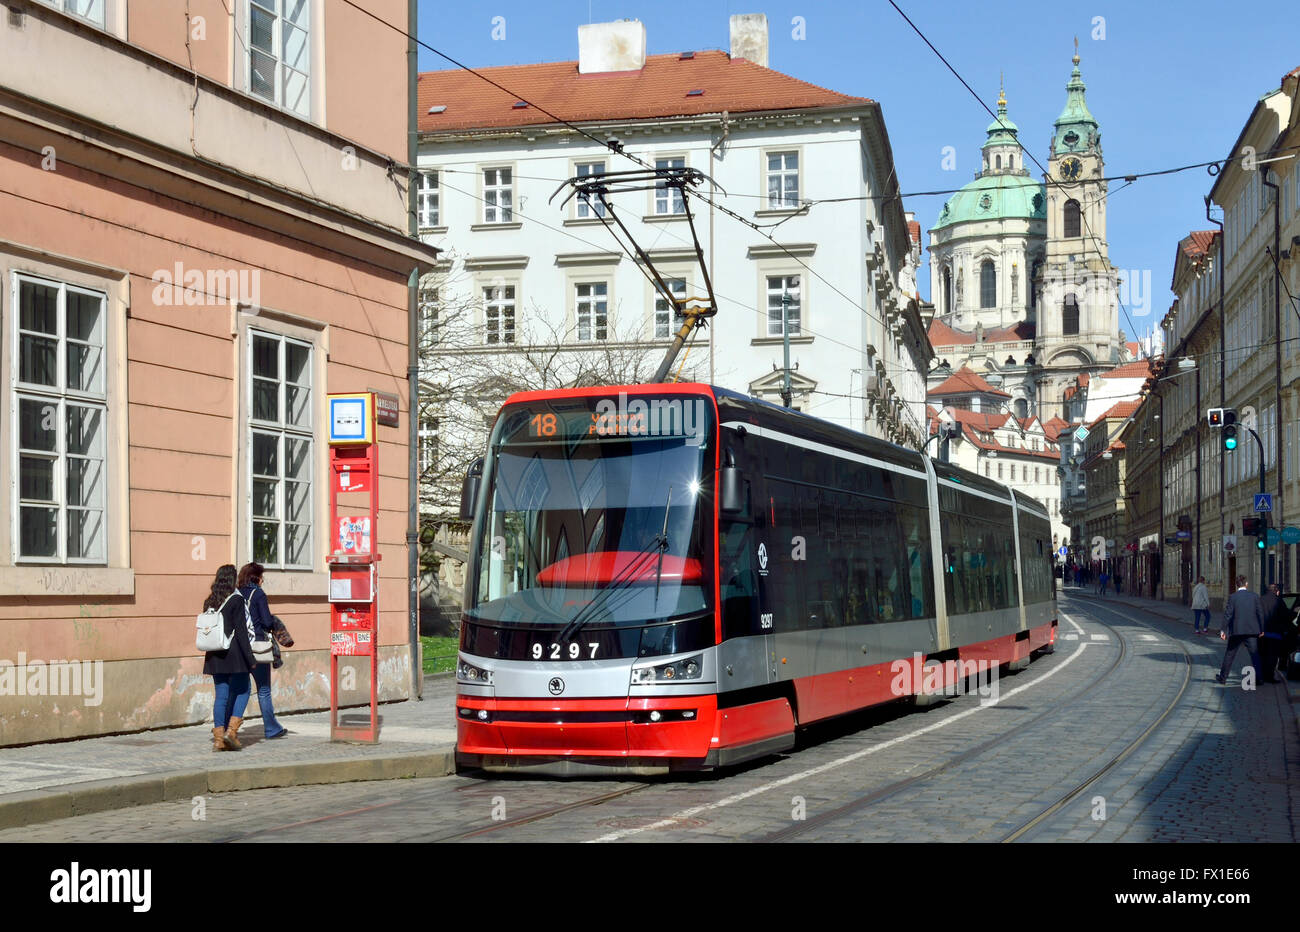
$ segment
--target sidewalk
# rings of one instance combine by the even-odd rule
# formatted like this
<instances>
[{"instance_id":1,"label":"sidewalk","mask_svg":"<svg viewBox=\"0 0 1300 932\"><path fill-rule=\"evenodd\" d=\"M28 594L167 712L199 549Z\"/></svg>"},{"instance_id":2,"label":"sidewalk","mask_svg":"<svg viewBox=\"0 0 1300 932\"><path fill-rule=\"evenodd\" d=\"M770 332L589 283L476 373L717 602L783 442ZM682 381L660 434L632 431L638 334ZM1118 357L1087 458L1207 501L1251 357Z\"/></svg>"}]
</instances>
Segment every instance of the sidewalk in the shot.
<instances>
[{"instance_id":1,"label":"sidewalk","mask_svg":"<svg viewBox=\"0 0 1300 932\"><path fill-rule=\"evenodd\" d=\"M455 714L455 679L449 675L425 679L424 699L380 705L380 743L376 745L330 744L328 710L279 716L291 734L271 742L263 741L261 719L249 719L239 733L243 751L213 753L211 724L0 749L0 829L87 813L234 790L385 779L442 776L454 772ZM354 716L369 718L365 708L341 712L344 723Z\"/></svg>"}]
</instances>

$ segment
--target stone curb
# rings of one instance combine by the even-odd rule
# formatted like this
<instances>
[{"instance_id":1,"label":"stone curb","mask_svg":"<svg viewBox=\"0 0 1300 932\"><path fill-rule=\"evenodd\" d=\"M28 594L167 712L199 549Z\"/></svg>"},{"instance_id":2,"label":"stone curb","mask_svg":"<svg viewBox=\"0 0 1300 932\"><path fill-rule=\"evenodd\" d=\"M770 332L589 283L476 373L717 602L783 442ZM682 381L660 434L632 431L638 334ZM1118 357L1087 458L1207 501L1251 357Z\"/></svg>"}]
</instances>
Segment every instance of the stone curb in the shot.
<instances>
[{"instance_id":1,"label":"stone curb","mask_svg":"<svg viewBox=\"0 0 1300 932\"><path fill-rule=\"evenodd\" d=\"M59 785L37 790L0 795L0 829L14 828L81 815L175 800L190 800L203 794L269 788L411 778L441 777L455 773L454 746L427 751L407 752L380 757L348 758L202 770L178 770Z\"/></svg>"}]
</instances>

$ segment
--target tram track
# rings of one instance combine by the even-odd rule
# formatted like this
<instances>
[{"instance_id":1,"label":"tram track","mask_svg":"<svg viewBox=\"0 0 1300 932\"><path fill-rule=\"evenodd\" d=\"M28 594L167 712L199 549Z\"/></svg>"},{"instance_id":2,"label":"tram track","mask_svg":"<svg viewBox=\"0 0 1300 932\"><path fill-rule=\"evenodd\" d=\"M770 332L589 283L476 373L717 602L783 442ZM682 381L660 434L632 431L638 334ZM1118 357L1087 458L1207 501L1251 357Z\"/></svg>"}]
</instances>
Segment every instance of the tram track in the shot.
<instances>
[{"instance_id":1,"label":"tram track","mask_svg":"<svg viewBox=\"0 0 1300 932\"><path fill-rule=\"evenodd\" d=\"M875 789L836 808L799 822L762 838L767 842L788 841L813 830L862 811L917 785L954 770L964 763L997 747L1023 736L1027 730L1047 720L1058 717L1094 694L1118 669L1128 654L1128 643L1116 627L1096 618L1095 623L1109 630L1116 639L1119 649L1107 668L1067 700L1041 712L1013 730L990 738L925 771ZM1000 840L1014 841L1061 809L1116 766L1146 740L1165 719L1181 699L1190 679L1191 660L1185 648L1180 643L1185 659L1184 681L1174 699L1152 725L1086 780L1074 786L1054 803Z\"/></svg>"},{"instance_id":2,"label":"tram track","mask_svg":"<svg viewBox=\"0 0 1300 932\"><path fill-rule=\"evenodd\" d=\"M1057 801L999 840L1003 843L1010 843L1018 840L1050 818L1100 780L1146 742L1165 721L1182 700L1191 681L1192 661L1190 653L1180 639L1168 638L1181 649L1183 657L1183 679L1175 696L1168 702L1159 716L1124 748L1090 776L1059 797ZM1120 613L1106 606L1097 606L1116 614Z\"/></svg>"}]
</instances>

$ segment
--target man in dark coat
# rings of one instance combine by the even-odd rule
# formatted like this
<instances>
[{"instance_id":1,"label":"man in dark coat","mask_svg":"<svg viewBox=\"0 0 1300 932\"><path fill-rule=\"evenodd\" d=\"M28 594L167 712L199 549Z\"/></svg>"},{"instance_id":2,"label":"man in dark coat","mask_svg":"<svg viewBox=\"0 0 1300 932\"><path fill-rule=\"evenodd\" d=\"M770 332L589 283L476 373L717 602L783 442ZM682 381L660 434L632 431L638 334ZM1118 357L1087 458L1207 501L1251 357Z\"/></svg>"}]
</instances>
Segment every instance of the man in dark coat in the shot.
<instances>
[{"instance_id":1,"label":"man in dark coat","mask_svg":"<svg viewBox=\"0 0 1300 932\"><path fill-rule=\"evenodd\" d=\"M1223 626L1219 636L1228 642L1220 671L1214 679L1219 684L1226 683L1228 672L1239 647L1244 645L1249 652L1254 670L1261 671L1258 649L1258 639L1263 630L1264 616L1259 597L1248 590L1248 579L1243 575L1239 575L1236 581L1238 590L1230 596L1225 605Z\"/></svg>"},{"instance_id":2,"label":"man in dark coat","mask_svg":"<svg viewBox=\"0 0 1300 932\"><path fill-rule=\"evenodd\" d=\"M1275 582L1269 586L1269 591L1261 598L1261 606L1264 616L1264 626L1259 645L1262 668L1261 679L1266 682L1276 682L1277 663L1283 655L1284 642L1291 630L1291 612L1281 597L1280 587Z\"/></svg>"}]
</instances>

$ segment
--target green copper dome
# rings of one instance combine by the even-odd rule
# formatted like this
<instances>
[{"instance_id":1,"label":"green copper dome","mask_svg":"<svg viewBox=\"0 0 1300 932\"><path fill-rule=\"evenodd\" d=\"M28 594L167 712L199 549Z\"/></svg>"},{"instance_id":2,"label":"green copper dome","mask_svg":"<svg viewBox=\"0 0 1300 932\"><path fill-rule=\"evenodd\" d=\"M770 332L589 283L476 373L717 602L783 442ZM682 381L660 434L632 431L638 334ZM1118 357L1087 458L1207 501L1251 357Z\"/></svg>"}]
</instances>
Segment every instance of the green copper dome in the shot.
<instances>
[{"instance_id":1,"label":"green copper dome","mask_svg":"<svg viewBox=\"0 0 1300 932\"><path fill-rule=\"evenodd\" d=\"M1018 146L1018 126L1007 117L1007 104L1004 91L1000 93L997 105L997 119L990 123L986 129L987 137L986 142L982 148L987 148L994 145L1007 145Z\"/></svg>"},{"instance_id":2,"label":"green copper dome","mask_svg":"<svg viewBox=\"0 0 1300 932\"><path fill-rule=\"evenodd\" d=\"M1061 114L1054 123L1053 155L1058 156L1073 152L1095 151L1100 153L1100 139L1099 124L1088 108L1085 95L1086 86L1082 80L1079 65L1080 60L1076 47L1071 78L1067 86L1067 102Z\"/></svg>"},{"instance_id":3,"label":"green copper dome","mask_svg":"<svg viewBox=\"0 0 1300 932\"><path fill-rule=\"evenodd\" d=\"M937 230L961 223L1005 219L1045 219L1045 192L1043 184L1024 174L991 172L983 174L951 196L944 206L933 230Z\"/></svg>"}]
</instances>

